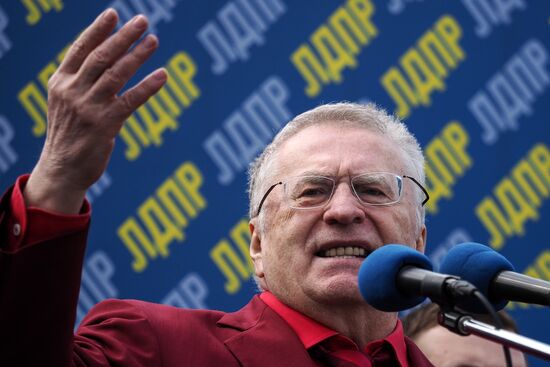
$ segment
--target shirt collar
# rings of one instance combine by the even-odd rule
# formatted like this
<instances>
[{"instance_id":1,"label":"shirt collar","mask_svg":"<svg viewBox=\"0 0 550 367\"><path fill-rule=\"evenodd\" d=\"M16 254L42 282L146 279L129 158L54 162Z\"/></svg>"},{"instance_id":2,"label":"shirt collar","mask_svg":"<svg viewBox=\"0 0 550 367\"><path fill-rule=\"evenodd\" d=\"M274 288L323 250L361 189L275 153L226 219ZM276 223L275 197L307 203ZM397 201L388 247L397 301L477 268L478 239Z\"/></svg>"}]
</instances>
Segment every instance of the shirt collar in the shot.
<instances>
[{"instance_id":1,"label":"shirt collar","mask_svg":"<svg viewBox=\"0 0 550 367\"><path fill-rule=\"evenodd\" d=\"M370 355L370 352L378 349L382 343L388 343L394 351L401 366L403 367L407 367L408 365L407 351L403 329L402 322L398 319L395 327L393 331L384 338L370 342L365 348L365 353Z\"/></svg>"},{"instance_id":2,"label":"shirt collar","mask_svg":"<svg viewBox=\"0 0 550 367\"><path fill-rule=\"evenodd\" d=\"M306 349L307 349L333 336L339 335L337 332L327 327L291 308L280 301L271 292L265 291L260 294L261 300L284 320L288 323L291 328L296 334ZM370 342L365 348L365 352L369 354L379 348L381 344L388 343L394 351L401 366L408 367L407 352L401 320L397 320L396 326L392 332L384 338Z\"/></svg>"},{"instance_id":3,"label":"shirt collar","mask_svg":"<svg viewBox=\"0 0 550 367\"><path fill-rule=\"evenodd\" d=\"M266 291L260 294L261 300L287 322L296 334L306 349L307 349L330 337L338 334L337 332L330 329L310 318L280 302L272 293Z\"/></svg>"}]
</instances>

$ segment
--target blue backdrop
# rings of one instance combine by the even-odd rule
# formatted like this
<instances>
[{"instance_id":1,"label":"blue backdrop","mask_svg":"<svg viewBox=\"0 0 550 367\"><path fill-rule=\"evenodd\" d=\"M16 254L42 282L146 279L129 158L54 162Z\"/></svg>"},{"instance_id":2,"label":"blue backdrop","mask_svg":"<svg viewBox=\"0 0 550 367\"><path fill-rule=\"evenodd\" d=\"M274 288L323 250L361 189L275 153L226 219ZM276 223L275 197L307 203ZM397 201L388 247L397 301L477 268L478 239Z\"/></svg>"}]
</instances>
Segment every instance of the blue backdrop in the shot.
<instances>
[{"instance_id":1,"label":"blue backdrop","mask_svg":"<svg viewBox=\"0 0 550 367\"><path fill-rule=\"evenodd\" d=\"M6 189L18 175L30 171L38 157L44 137L46 120L46 81L55 70L67 46L105 7L116 7L123 22L138 13L145 13L162 46L135 78L141 77L163 64L171 76L165 89L130 117L122 131L107 171L87 195L93 206L93 218L78 309L79 321L92 305L107 297L136 298L185 307L237 310L254 294L251 264L247 256L248 239L246 183L246 166L292 116L321 103L344 100L374 101L403 118L426 150L428 187L432 198L427 207L428 253L437 265L450 247L459 242L474 241L488 244L511 260L519 272L550 280L550 245L546 231L550 223L550 128L547 122L550 110L550 4L546 1L459 0L453 1L373 0L323 1L247 0L215 1L151 0L78 1L46 0L2 0L0 7L0 188ZM508 308L519 324L522 334L549 343L549 308L513 303ZM543 365L540 360L531 360L532 366Z\"/></svg>"}]
</instances>

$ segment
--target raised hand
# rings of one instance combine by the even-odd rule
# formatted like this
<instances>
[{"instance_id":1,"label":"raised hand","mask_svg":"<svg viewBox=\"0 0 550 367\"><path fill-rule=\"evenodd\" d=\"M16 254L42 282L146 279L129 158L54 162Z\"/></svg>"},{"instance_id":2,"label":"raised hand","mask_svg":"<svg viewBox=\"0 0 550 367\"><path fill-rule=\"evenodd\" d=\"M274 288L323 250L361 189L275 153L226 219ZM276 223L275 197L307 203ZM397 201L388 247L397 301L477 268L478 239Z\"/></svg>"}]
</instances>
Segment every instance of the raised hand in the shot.
<instances>
[{"instance_id":1,"label":"raised hand","mask_svg":"<svg viewBox=\"0 0 550 367\"><path fill-rule=\"evenodd\" d=\"M117 95L123 87L158 46L158 39L152 35L147 35L130 51L131 46L143 35L148 25L147 19L142 15L135 16L117 32L110 36L118 21L116 10L107 9L85 30L69 49L63 61L48 83L48 123L45 142L39 161L33 170L24 192L26 204L61 213L74 214L80 209L86 191L104 172L114 147L115 139L125 120L165 84L167 77L165 69L158 69L121 95Z\"/></svg>"}]
</instances>

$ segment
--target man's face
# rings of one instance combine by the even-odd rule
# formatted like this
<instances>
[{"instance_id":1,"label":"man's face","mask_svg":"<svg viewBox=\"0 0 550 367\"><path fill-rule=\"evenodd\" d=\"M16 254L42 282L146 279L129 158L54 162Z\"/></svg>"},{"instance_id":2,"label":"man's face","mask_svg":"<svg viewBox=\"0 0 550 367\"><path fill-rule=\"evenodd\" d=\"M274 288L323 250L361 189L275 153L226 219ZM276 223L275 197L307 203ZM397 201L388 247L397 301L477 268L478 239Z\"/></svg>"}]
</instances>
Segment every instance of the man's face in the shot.
<instances>
[{"instance_id":1,"label":"man's face","mask_svg":"<svg viewBox=\"0 0 550 367\"><path fill-rule=\"evenodd\" d=\"M327 205L321 208L304 210L291 209L284 200L284 186L278 186L270 193L262 209L264 222L261 230L256 217L251 222L252 236L251 251L257 275L265 288L269 290L285 303L301 311L312 303L332 304L345 302L364 305L357 286L357 274L364 257L352 256L327 256L327 250L352 247L364 248L368 253L385 244L404 244L423 251L425 238L425 227L416 223L418 203L415 199L416 187L412 182L404 181L405 188L400 202L389 206L364 206L354 195L349 185L349 178L365 172L389 172L401 175L411 172L407 169L402 151L386 138L362 128L344 127L330 123L306 128L285 142L280 148L276 163L274 182L296 176L316 174L335 178L337 182L333 197Z\"/></svg>"},{"instance_id":2,"label":"man's face","mask_svg":"<svg viewBox=\"0 0 550 367\"><path fill-rule=\"evenodd\" d=\"M502 347L498 344L473 335L467 336L462 336L455 334L440 326L436 326L421 333L414 341L432 363L437 367L500 367L506 365ZM525 359L522 353L511 349L513 366L518 367L526 367Z\"/></svg>"}]
</instances>

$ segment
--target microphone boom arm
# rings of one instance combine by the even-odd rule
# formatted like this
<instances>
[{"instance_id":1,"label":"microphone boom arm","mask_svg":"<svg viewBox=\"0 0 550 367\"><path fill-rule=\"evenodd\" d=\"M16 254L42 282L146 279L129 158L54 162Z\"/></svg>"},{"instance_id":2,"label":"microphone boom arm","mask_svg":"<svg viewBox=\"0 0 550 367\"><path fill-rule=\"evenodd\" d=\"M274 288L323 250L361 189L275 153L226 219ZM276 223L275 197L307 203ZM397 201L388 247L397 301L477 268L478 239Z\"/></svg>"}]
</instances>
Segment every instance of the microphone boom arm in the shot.
<instances>
[{"instance_id":1,"label":"microphone boom arm","mask_svg":"<svg viewBox=\"0 0 550 367\"><path fill-rule=\"evenodd\" d=\"M451 331L461 335L468 335L473 334L483 338L521 351L528 354L550 361L550 345L538 341L503 329L497 329L490 325L486 324L474 319L470 316L451 311L444 311L439 314L438 322Z\"/></svg>"}]
</instances>

